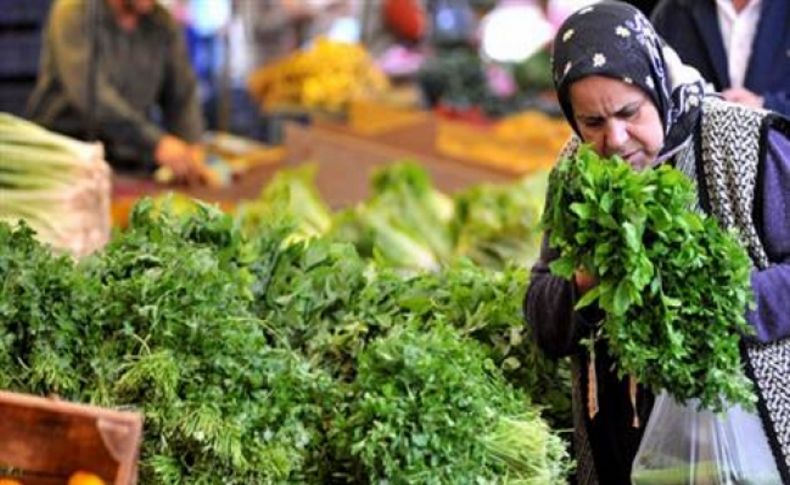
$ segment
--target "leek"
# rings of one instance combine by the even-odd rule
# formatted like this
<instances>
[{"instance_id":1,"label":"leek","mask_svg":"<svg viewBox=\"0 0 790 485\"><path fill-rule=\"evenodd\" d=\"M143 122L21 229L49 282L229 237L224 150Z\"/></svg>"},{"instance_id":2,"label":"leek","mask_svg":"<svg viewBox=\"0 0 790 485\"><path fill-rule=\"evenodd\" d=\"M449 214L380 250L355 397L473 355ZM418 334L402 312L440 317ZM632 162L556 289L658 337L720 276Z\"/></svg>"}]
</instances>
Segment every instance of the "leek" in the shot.
<instances>
[{"instance_id":1,"label":"leek","mask_svg":"<svg viewBox=\"0 0 790 485\"><path fill-rule=\"evenodd\" d=\"M101 145L81 142L47 130L35 124L6 113L0 113L0 220L15 224L24 219L37 234L37 238L57 249L81 256L102 246L109 237L109 207L110 171L103 159Z\"/></svg>"}]
</instances>

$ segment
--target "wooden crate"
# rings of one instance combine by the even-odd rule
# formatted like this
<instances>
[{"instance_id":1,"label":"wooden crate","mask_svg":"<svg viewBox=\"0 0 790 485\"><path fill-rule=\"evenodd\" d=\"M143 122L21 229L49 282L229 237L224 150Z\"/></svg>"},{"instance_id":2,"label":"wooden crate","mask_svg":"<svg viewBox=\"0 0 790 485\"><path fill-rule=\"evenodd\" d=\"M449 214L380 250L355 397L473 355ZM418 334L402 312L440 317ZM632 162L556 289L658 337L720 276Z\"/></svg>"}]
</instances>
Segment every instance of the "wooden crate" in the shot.
<instances>
[{"instance_id":1,"label":"wooden crate","mask_svg":"<svg viewBox=\"0 0 790 485\"><path fill-rule=\"evenodd\" d=\"M142 434L142 415L135 412L116 411L92 406L77 404L51 399L0 391L0 465L19 471L23 475L11 477L25 485L66 485L69 476L80 469L98 476L107 484L124 485L135 484L137 479L137 463Z\"/></svg>"}]
</instances>

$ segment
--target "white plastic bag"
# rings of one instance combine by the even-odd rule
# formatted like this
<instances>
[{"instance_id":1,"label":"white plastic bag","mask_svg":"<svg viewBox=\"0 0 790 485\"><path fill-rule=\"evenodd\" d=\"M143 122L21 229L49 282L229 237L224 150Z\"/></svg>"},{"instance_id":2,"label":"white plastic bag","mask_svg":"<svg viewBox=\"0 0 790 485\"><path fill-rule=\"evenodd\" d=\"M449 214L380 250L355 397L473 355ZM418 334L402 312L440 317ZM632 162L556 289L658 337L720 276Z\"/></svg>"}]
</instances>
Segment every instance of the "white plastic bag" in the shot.
<instances>
[{"instance_id":1,"label":"white plastic bag","mask_svg":"<svg viewBox=\"0 0 790 485\"><path fill-rule=\"evenodd\" d=\"M679 404L665 390L657 397L641 443L632 466L631 479L633 485L778 485L782 483L761 422L757 414L744 411L740 406L735 406L718 415L708 410L697 410L698 402L690 399L686 404Z\"/></svg>"}]
</instances>

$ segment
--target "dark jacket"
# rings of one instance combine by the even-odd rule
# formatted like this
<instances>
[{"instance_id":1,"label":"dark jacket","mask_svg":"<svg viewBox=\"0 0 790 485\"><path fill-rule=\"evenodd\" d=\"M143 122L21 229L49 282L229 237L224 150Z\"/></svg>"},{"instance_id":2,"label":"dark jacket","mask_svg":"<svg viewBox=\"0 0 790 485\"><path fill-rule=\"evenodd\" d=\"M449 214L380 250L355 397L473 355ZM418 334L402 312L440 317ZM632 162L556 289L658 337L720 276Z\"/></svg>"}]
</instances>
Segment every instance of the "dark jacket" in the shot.
<instances>
[{"instance_id":1,"label":"dark jacket","mask_svg":"<svg viewBox=\"0 0 790 485\"><path fill-rule=\"evenodd\" d=\"M683 62L697 68L706 80L713 83L716 89L720 91L731 87L727 60L717 15L715 0L662 0L653 11L651 18L656 30L678 53ZM764 97L764 107L790 117L790 3L786 0L762 0L761 14L744 83L745 88Z\"/></svg>"}]
</instances>

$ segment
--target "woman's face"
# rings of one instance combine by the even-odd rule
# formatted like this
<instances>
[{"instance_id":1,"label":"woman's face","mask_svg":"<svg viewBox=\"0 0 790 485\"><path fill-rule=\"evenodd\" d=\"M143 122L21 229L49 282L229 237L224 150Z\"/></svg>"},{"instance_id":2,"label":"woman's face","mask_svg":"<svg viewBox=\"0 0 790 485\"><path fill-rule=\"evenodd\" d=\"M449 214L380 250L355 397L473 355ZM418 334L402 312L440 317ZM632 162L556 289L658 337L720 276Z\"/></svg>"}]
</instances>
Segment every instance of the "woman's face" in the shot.
<instances>
[{"instance_id":1,"label":"woman's face","mask_svg":"<svg viewBox=\"0 0 790 485\"><path fill-rule=\"evenodd\" d=\"M638 87L613 78L601 76L588 76L573 83L570 87L570 100L576 124L583 140L591 144L599 154L607 157L618 155L624 159L633 167L638 170L653 166L664 143L663 126L657 109L647 94Z\"/></svg>"}]
</instances>

